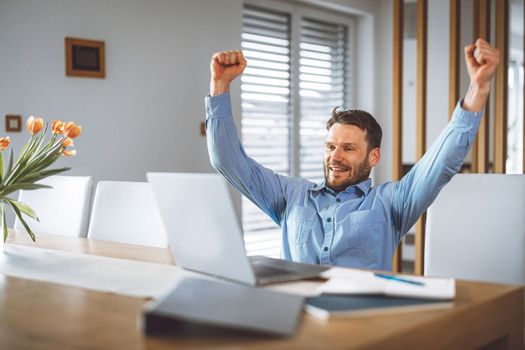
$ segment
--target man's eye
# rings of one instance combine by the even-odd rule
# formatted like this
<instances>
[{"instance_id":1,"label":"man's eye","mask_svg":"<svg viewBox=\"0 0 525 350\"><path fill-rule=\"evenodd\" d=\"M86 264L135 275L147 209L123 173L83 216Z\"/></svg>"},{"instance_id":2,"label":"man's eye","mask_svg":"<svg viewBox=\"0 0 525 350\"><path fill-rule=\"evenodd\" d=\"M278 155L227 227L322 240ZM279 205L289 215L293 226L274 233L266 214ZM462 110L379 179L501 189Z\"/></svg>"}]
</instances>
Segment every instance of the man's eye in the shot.
<instances>
[{"instance_id":1,"label":"man's eye","mask_svg":"<svg viewBox=\"0 0 525 350\"><path fill-rule=\"evenodd\" d=\"M354 151L354 148L352 147L347 147L346 146L345 151L349 152Z\"/></svg>"}]
</instances>

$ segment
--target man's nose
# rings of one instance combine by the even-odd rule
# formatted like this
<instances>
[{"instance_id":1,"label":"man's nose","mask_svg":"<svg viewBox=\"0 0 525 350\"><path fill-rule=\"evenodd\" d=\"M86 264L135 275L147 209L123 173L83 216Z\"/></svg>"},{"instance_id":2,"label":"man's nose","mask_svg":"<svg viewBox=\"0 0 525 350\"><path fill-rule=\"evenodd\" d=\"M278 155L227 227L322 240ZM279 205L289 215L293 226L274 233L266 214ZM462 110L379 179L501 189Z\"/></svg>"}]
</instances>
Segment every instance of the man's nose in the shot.
<instances>
[{"instance_id":1,"label":"man's nose","mask_svg":"<svg viewBox=\"0 0 525 350\"><path fill-rule=\"evenodd\" d=\"M337 147L333 150L332 155L332 160L337 161L339 161L343 159L342 154L343 154L341 149L338 147Z\"/></svg>"}]
</instances>

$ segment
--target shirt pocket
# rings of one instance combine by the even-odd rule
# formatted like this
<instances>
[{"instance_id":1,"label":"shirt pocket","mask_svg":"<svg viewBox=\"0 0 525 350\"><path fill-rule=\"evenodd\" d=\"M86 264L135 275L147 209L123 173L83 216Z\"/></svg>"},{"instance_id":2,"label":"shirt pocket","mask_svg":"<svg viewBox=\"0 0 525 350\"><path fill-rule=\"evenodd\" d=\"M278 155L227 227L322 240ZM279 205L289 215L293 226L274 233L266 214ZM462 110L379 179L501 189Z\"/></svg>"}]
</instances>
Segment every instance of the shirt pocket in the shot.
<instances>
[{"instance_id":1,"label":"shirt pocket","mask_svg":"<svg viewBox=\"0 0 525 350\"><path fill-rule=\"evenodd\" d=\"M360 210L349 213L345 219L349 221L350 224L366 224L381 223L385 223L386 219L384 216L382 209L370 209L366 210Z\"/></svg>"},{"instance_id":2,"label":"shirt pocket","mask_svg":"<svg viewBox=\"0 0 525 350\"><path fill-rule=\"evenodd\" d=\"M316 215L316 211L312 208L300 206L294 206L290 211L287 222L288 233L290 242L297 245L306 243L308 241L310 234L314 221Z\"/></svg>"},{"instance_id":3,"label":"shirt pocket","mask_svg":"<svg viewBox=\"0 0 525 350\"><path fill-rule=\"evenodd\" d=\"M356 211L348 214L341 224L343 231L343 240L348 250L352 251L355 255L372 258L374 252L378 252L382 251L382 245L387 244L384 240L384 236L386 220L381 209L371 209Z\"/></svg>"}]
</instances>

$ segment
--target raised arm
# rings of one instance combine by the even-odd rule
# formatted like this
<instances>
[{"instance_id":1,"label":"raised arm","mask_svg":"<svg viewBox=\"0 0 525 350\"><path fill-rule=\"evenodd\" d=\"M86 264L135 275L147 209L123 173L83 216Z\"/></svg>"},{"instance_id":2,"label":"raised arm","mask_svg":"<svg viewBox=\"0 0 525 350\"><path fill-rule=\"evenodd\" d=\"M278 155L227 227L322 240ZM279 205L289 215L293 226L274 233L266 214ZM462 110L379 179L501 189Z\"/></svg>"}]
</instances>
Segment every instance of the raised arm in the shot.
<instances>
[{"instance_id":1,"label":"raised arm","mask_svg":"<svg viewBox=\"0 0 525 350\"><path fill-rule=\"evenodd\" d=\"M280 224L285 207L284 191L288 182L293 180L277 174L272 170L264 167L247 155L239 139L232 114L229 92L231 82L243 72L246 65L246 61L243 56L241 51L225 51L213 54L210 65L211 72L210 91L210 96L206 98L206 105L207 117L206 121L208 150L211 163L215 169L223 175L231 184L272 218L276 223Z\"/></svg>"},{"instance_id":2,"label":"raised arm","mask_svg":"<svg viewBox=\"0 0 525 350\"><path fill-rule=\"evenodd\" d=\"M499 62L499 51L482 39L478 39L474 44L465 47L465 60L470 79L470 84L466 95L461 104L456 107L451 121L421 159L416 164L399 182L394 183L392 187L392 216L399 239L414 225L418 217L427 209L437 196L439 192L461 168L464 160L474 141L479 125L483 110L490 92L490 82Z\"/></svg>"}]
</instances>

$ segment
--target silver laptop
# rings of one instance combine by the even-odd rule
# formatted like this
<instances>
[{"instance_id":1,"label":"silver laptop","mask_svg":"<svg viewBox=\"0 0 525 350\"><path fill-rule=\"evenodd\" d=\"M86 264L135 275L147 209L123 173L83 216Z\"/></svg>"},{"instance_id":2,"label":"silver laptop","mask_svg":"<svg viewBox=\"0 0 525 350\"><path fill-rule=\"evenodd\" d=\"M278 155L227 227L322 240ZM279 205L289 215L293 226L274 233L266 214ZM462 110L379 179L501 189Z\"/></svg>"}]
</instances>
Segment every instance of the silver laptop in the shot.
<instances>
[{"instance_id":1,"label":"silver laptop","mask_svg":"<svg viewBox=\"0 0 525 350\"><path fill-rule=\"evenodd\" d=\"M250 285L257 285L316 277L329 267L323 266L297 263L260 256L247 257L243 239L225 179L218 174L174 173L147 173L147 179L151 183L167 234L169 246L177 265L183 268L232 280Z\"/></svg>"}]
</instances>

